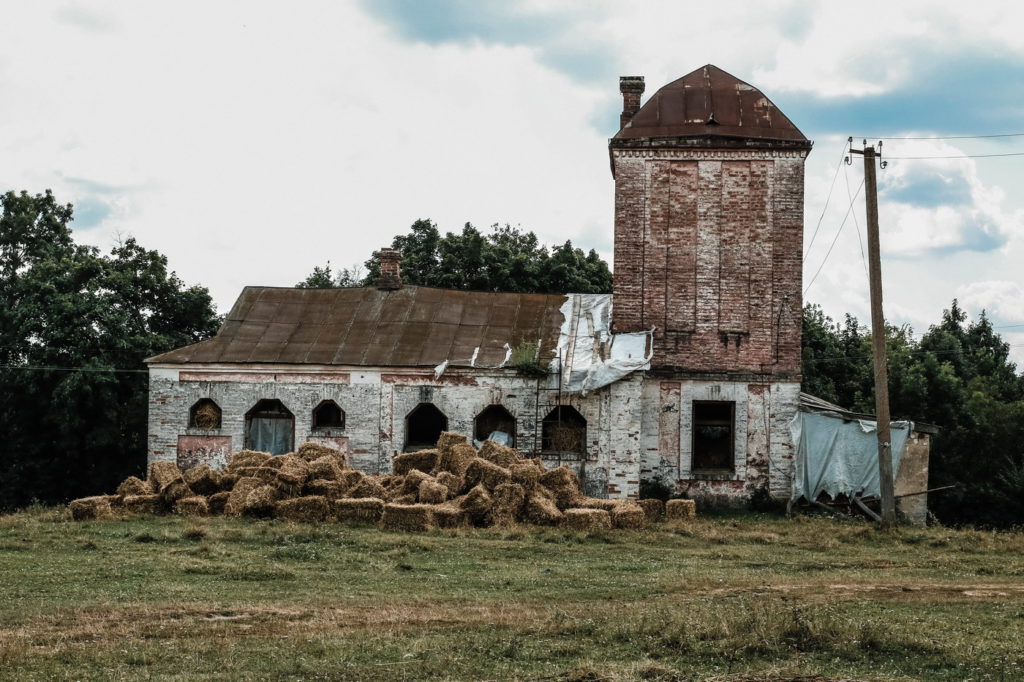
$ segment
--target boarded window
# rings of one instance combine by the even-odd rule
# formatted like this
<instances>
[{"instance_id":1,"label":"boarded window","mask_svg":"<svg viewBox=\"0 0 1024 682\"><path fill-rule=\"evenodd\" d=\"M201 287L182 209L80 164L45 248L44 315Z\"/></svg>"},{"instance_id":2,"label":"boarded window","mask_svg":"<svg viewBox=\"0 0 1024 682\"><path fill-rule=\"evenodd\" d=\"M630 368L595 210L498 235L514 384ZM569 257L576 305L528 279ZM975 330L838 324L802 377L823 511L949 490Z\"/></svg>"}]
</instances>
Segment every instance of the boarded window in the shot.
<instances>
[{"instance_id":1,"label":"boarded window","mask_svg":"<svg viewBox=\"0 0 1024 682\"><path fill-rule=\"evenodd\" d=\"M190 428L205 429L209 430L221 428L222 418L222 412L220 407L211 399L205 398L198 401L190 408L188 424Z\"/></svg>"},{"instance_id":2,"label":"boarded window","mask_svg":"<svg viewBox=\"0 0 1024 682\"><path fill-rule=\"evenodd\" d=\"M246 431L245 448L265 452L276 456L293 451L294 417L280 401L275 399L265 399L258 402L246 415Z\"/></svg>"},{"instance_id":3,"label":"boarded window","mask_svg":"<svg viewBox=\"0 0 1024 682\"><path fill-rule=\"evenodd\" d=\"M735 403L730 401L693 401L693 428L692 467L693 471L718 472L730 472L734 471L735 429Z\"/></svg>"},{"instance_id":4,"label":"boarded window","mask_svg":"<svg viewBox=\"0 0 1024 682\"><path fill-rule=\"evenodd\" d=\"M448 424L448 419L436 406L430 403L421 403L409 413L406 419L406 434L405 451L430 448L435 446L442 432L447 430Z\"/></svg>"},{"instance_id":5,"label":"boarded window","mask_svg":"<svg viewBox=\"0 0 1024 682\"><path fill-rule=\"evenodd\" d=\"M561 452L585 454L586 450L586 431L587 423L583 416L572 406L564 405L553 408L544 419L542 425L542 449L546 452Z\"/></svg>"},{"instance_id":6,"label":"boarded window","mask_svg":"<svg viewBox=\"0 0 1024 682\"><path fill-rule=\"evenodd\" d=\"M331 428L344 428L345 424L345 415L343 410L332 400L324 400L313 410L312 417L312 427L316 429Z\"/></svg>"},{"instance_id":7,"label":"boarded window","mask_svg":"<svg viewBox=\"0 0 1024 682\"><path fill-rule=\"evenodd\" d=\"M491 405L479 413L475 419L474 438L478 441L483 441L488 439L496 432L507 434L510 446L515 447L516 422L514 417L505 407L498 405Z\"/></svg>"}]
</instances>

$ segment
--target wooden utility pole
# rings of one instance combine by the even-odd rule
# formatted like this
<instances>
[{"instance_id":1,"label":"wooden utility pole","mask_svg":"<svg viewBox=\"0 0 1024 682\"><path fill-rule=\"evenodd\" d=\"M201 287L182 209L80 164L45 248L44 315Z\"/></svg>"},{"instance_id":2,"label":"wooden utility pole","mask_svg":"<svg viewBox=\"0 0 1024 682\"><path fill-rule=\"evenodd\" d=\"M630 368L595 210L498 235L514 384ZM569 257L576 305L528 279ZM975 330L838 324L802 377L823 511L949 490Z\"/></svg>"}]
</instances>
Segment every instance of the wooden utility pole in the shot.
<instances>
[{"instance_id":1,"label":"wooden utility pole","mask_svg":"<svg viewBox=\"0 0 1024 682\"><path fill-rule=\"evenodd\" d=\"M875 148L866 145L866 139L864 149L859 151L851 148L851 153L863 155L864 164L868 245L868 255L875 385L875 409L877 420L878 457L881 509L881 522L883 527L891 528L896 526L894 487L891 452L890 416L886 349L882 294L876 176L875 162L877 157ZM879 157L881 147L879 142Z\"/></svg>"}]
</instances>

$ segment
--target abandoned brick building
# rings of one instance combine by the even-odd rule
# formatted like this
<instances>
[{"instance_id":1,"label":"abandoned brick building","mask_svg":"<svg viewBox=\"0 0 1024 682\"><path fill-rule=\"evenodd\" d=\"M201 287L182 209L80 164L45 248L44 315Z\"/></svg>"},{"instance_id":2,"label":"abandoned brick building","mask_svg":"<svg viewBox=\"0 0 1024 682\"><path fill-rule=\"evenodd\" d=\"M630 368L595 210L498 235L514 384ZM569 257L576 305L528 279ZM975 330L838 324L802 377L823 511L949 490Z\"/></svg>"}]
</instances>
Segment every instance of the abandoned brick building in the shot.
<instances>
[{"instance_id":1,"label":"abandoned brick building","mask_svg":"<svg viewBox=\"0 0 1024 682\"><path fill-rule=\"evenodd\" d=\"M149 460L177 459L184 467L203 460L219 464L244 447L284 453L309 440L347 450L354 465L369 472L388 471L393 453L430 444L442 430L462 432L480 440L500 431L522 451L539 455L550 465L569 464L581 473L592 496L636 497L642 480L656 480L693 497L720 496L740 500L763 488L774 497L790 496L794 449L788 426L799 406L804 162L812 144L759 90L709 64L659 89L642 107L643 78L621 78L622 127L608 143L615 186L614 293L610 295L487 293L402 286L396 251L380 251L382 277L377 287L318 290L250 286L243 291L215 338L151 358Z\"/></svg>"}]
</instances>

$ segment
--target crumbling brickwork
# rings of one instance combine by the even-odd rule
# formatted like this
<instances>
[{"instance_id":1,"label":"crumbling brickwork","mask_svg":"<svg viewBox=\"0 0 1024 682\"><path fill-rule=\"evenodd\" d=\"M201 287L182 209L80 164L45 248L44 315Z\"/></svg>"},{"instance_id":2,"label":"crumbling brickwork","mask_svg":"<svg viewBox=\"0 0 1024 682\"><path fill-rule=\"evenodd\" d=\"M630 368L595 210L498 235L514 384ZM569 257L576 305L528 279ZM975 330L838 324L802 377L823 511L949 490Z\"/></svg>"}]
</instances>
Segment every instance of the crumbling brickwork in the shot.
<instances>
[{"instance_id":1,"label":"crumbling brickwork","mask_svg":"<svg viewBox=\"0 0 1024 682\"><path fill-rule=\"evenodd\" d=\"M803 180L804 150L738 149L624 149L612 148L616 185L614 322L617 333L656 328L653 366L700 372L759 373L785 377L797 377L800 359Z\"/></svg>"}]
</instances>

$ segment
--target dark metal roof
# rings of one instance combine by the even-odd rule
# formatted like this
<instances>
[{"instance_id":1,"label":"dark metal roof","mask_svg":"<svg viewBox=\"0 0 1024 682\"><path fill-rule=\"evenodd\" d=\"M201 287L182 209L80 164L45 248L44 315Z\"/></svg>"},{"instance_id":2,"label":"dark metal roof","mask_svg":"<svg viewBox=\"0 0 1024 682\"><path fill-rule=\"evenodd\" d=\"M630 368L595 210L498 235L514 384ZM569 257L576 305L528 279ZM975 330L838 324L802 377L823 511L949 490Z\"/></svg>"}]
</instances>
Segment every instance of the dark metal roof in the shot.
<instances>
[{"instance_id":1,"label":"dark metal roof","mask_svg":"<svg viewBox=\"0 0 1024 682\"><path fill-rule=\"evenodd\" d=\"M783 113L758 89L709 64L660 88L615 136L612 142L648 138L683 137L716 137L799 142L809 145L809 141Z\"/></svg>"},{"instance_id":2,"label":"dark metal roof","mask_svg":"<svg viewBox=\"0 0 1024 682\"><path fill-rule=\"evenodd\" d=\"M312 289L261 287L245 287L214 338L147 359L148 363L246 363L323 364L369 366L436 366L448 359L450 366L470 366L475 352L474 366L498 366L506 357L505 343L513 348L521 342L540 343L542 361L552 357L563 319L560 308L567 299L565 295L474 292L408 286L394 291L374 288Z\"/></svg>"}]
</instances>

